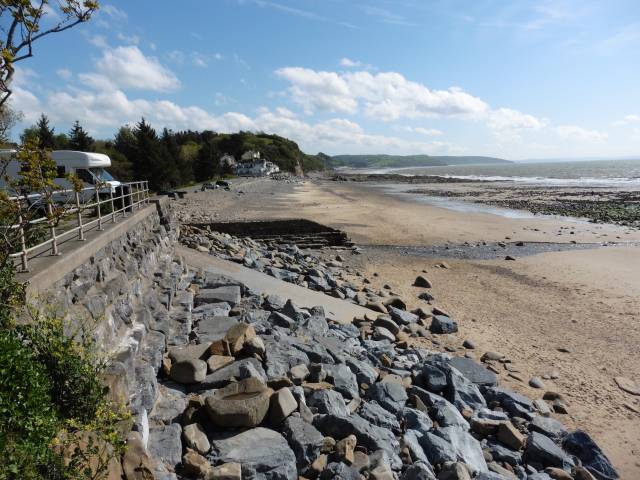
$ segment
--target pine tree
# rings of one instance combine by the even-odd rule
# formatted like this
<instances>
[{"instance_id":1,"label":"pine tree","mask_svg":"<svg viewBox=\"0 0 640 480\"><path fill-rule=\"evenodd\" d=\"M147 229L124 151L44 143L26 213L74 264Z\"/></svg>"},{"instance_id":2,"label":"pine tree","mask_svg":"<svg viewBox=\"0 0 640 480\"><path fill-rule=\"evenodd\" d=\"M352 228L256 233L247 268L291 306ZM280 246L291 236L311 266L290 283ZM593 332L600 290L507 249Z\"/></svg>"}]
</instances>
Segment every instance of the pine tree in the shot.
<instances>
[{"instance_id":1,"label":"pine tree","mask_svg":"<svg viewBox=\"0 0 640 480\"><path fill-rule=\"evenodd\" d=\"M68 148L72 150L81 151L89 151L94 143L94 139L87 133L79 123L77 119L69 133Z\"/></svg>"},{"instance_id":2,"label":"pine tree","mask_svg":"<svg viewBox=\"0 0 640 480\"><path fill-rule=\"evenodd\" d=\"M198 156L194 164L194 174L196 181L200 182L209 180L216 175L218 168L218 152L212 141L204 143L198 152Z\"/></svg>"},{"instance_id":3,"label":"pine tree","mask_svg":"<svg viewBox=\"0 0 640 480\"><path fill-rule=\"evenodd\" d=\"M49 119L43 114L42 114L36 125L39 141L39 147L42 149L50 149L50 150L55 148L55 143L54 128L49 126Z\"/></svg>"}]
</instances>

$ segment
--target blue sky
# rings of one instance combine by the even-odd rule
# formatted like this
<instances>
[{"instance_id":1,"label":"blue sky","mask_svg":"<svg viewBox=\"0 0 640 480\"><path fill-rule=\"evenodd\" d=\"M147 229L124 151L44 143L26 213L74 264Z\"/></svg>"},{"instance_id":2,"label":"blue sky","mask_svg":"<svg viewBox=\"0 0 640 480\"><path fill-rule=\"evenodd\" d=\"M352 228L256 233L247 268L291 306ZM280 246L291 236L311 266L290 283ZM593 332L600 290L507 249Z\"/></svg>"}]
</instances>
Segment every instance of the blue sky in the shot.
<instances>
[{"instance_id":1,"label":"blue sky","mask_svg":"<svg viewBox=\"0 0 640 480\"><path fill-rule=\"evenodd\" d=\"M306 152L493 155L509 159L640 155L640 3L636 0L557 0L553 1L445 0L246 0L118 1L102 2L102 10L87 24L38 43L35 57L21 63L14 85L13 106L23 111L28 126L44 111L59 131L66 131L77 118L95 137L110 138L119 126L145 117L157 128L212 130L221 131L260 130L293 138Z\"/></svg>"}]
</instances>

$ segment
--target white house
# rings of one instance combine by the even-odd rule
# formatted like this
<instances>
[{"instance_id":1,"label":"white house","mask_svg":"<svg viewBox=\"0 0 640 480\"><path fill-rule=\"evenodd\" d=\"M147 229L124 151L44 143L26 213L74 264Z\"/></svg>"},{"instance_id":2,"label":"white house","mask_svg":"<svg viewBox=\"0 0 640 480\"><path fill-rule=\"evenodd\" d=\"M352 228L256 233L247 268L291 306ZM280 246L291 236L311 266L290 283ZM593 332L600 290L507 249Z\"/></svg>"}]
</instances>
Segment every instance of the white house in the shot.
<instances>
[{"instance_id":1,"label":"white house","mask_svg":"<svg viewBox=\"0 0 640 480\"><path fill-rule=\"evenodd\" d=\"M236 175L241 176L267 176L273 173L279 172L279 167L275 164L265 159L260 158L260 152L254 151L247 151L241 156L241 160L236 167Z\"/></svg>"}]
</instances>

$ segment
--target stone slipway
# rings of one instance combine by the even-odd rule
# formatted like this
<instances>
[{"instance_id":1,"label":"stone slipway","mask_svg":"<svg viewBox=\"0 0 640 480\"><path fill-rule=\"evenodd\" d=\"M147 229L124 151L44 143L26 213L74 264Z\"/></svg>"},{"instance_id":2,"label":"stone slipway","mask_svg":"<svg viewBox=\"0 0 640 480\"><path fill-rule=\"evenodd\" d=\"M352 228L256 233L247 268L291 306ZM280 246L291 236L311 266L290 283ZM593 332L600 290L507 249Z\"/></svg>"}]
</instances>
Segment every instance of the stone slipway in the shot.
<instances>
[{"instance_id":1,"label":"stone slipway","mask_svg":"<svg viewBox=\"0 0 640 480\"><path fill-rule=\"evenodd\" d=\"M327 318L342 323L351 323L354 317L363 317L366 312L374 316L378 315L371 310L327 295L323 293L307 289L275 278L265 274L226 260L182 246L176 246L176 256L184 258L187 265L195 269L199 269L227 276L265 294L275 294L287 299L291 299L297 306L304 307L323 306Z\"/></svg>"}]
</instances>

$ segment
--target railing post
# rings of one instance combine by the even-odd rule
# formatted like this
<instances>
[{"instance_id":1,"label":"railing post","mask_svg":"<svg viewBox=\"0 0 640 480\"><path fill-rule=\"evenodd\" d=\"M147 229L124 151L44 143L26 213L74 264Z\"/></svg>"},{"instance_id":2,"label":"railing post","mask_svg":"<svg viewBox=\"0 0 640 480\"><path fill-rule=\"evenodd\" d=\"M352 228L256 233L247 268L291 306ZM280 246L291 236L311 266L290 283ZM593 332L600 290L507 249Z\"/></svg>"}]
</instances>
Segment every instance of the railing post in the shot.
<instances>
[{"instance_id":1,"label":"railing post","mask_svg":"<svg viewBox=\"0 0 640 480\"><path fill-rule=\"evenodd\" d=\"M113 188L111 185L109 188L110 201L111 209L112 222L115 223L117 222L115 212L115 206L113 194Z\"/></svg>"},{"instance_id":2,"label":"railing post","mask_svg":"<svg viewBox=\"0 0 640 480\"><path fill-rule=\"evenodd\" d=\"M22 223L23 223L23 217L21 211L22 207L20 203L19 203L18 207L20 210L18 217L19 228L19 232L21 247L21 262L22 272L28 272L28 264L26 248L26 242L24 230ZM18 202L20 202L19 197Z\"/></svg>"},{"instance_id":3,"label":"railing post","mask_svg":"<svg viewBox=\"0 0 640 480\"><path fill-rule=\"evenodd\" d=\"M82 214L80 206L80 197L79 192L75 192L75 199L77 212L77 221L79 229L79 238L80 242L85 240L84 235L82 220Z\"/></svg>"},{"instance_id":4,"label":"railing post","mask_svg":"<svg viewBox=\"0 0 640 480\"><path fill-rule=\"evenodd\" d=\"M100 201L100 197L99 193L98 184L96 184L95 187L95 193L97 209L98 223L98 231L102 231L103 230L102 225L101 208Z\"/></svg>"},{"instance_id":5,"label":"railing post","mask_svg":"<svg viewBox=\"0 0 640 480\"><path fill-rule=\"evenodd\" d=\"M50 233L52 238L51 254L55 256L59 255L57 243L56 231L53 219L53 212L52 201L50 198L47 203L47 212L49 216L50 229Z\"/></svg>"}]
</instances>

